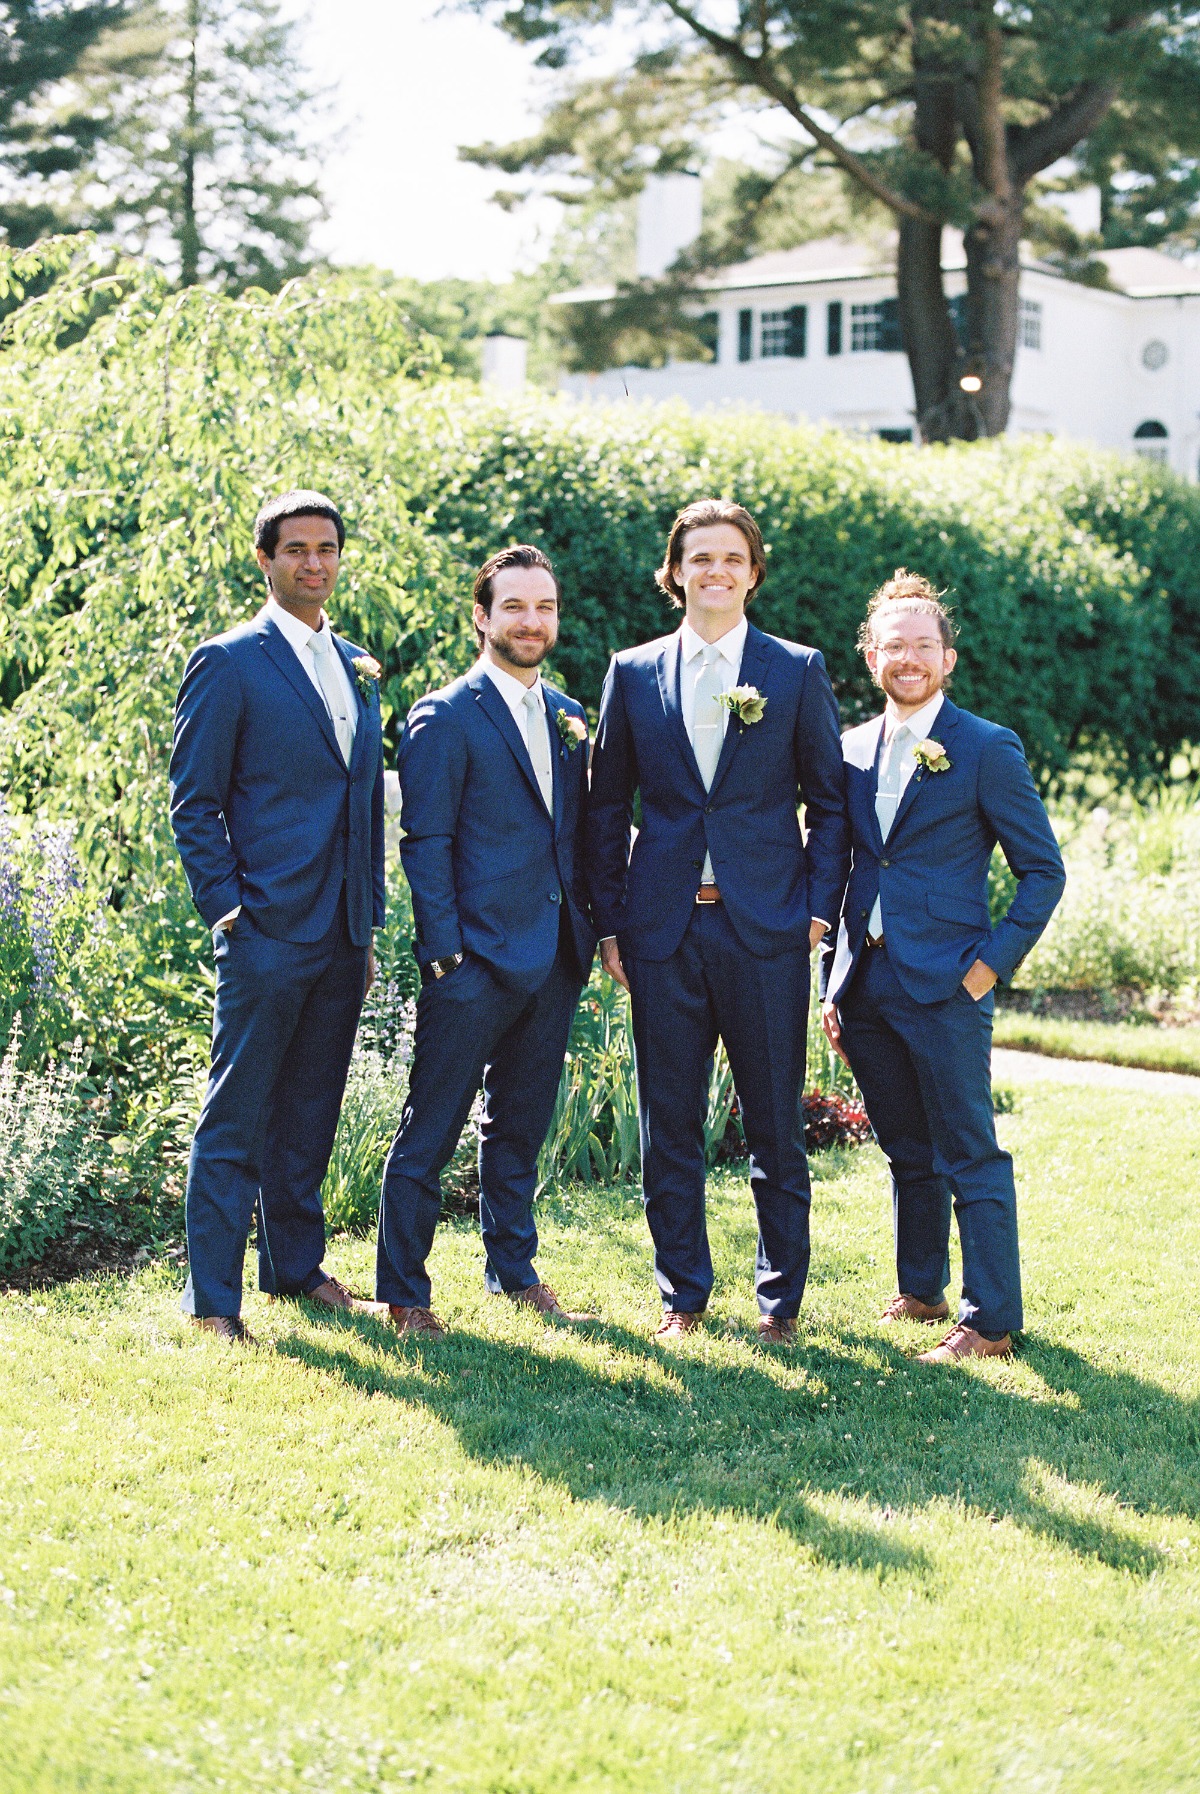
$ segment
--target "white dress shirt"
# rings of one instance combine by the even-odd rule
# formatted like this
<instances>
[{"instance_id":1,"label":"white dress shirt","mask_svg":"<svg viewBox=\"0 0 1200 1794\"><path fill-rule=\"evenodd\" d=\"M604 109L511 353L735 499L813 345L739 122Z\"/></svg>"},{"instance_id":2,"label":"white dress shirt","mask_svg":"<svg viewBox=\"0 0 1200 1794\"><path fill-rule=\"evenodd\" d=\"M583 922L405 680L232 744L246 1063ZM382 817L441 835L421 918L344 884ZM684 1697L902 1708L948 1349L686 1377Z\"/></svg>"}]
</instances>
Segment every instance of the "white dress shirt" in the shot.
<instances>
[{"instance_id":1,"label":"white dress shirt","mask_svg":"<svg viewBox=\"0 0 1200 1794\"><path fill-rule=\"evenodd\" d=\"M321 700L322 706L328 709L309 644L317 633L300 619L280 605L273 594L269 594L266 603L267 614L286 640ZM358 715L357 698L341 653L336 650L329 658L334 671L334 676L342 690L344 714L352 744L356 732ZM233 920L240 912L240 905L214 923L214 932ZM322 627L329 630L328 619L323 616Z\"/></svg>"},{"instance_id":2,"label":"white dress shirt","mask_svg":"<svg viewBox=\"0 0 1200 1794\"><path fill-rule=\"evenodd\" d=\"M527 750L530 746L528 730L529 720L529 711L525 701L527 694L532 690L544 719L547 711L540 673L536 678L532 687L526 686L522 681L498 666L489 657L483 656L478 663L478 668L487 674L503 698L513 717Z\"/></svg>"}]
</instances>

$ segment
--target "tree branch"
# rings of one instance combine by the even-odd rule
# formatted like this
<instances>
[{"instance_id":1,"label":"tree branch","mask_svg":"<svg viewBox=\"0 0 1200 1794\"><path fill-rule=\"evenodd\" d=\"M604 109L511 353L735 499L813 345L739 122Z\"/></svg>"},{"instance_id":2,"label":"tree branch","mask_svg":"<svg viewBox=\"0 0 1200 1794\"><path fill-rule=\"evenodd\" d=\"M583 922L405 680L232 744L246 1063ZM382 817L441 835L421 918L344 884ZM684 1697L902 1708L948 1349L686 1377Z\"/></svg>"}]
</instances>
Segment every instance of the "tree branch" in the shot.
<instances>
[{"instance_id":1,"label":"tree branch","mask_svg":"<svg viewBox=\"0 0 1200 1794\"><path fill-rule=\"evenodd\" d=\"M940 222L932 212L891 187L857 156L842 145L835 136L817 123L785 84L776 77L765 55L753 57L738 39L728 37L702 22L681 0L665 0L668 10L728 62L747 83L755 86L782 107L818 145L826 150L846 173L898 215L932 223Z\"/></svg>"},{"instance_id":2,"label":"tree branch","mask_svg":"<svg viewBox=\"0 0 1200 1794\"><path fill-rule=\"evenodd\" d=\"M1053 112L1033 126L1012 128L1009 133L1008 161L1014 178L1022 185L1067 153L1092 131L1109 110L1117 97L1118 89L1113 83L1085 82L1065 98Z\"/></svg>"}]
</instances>

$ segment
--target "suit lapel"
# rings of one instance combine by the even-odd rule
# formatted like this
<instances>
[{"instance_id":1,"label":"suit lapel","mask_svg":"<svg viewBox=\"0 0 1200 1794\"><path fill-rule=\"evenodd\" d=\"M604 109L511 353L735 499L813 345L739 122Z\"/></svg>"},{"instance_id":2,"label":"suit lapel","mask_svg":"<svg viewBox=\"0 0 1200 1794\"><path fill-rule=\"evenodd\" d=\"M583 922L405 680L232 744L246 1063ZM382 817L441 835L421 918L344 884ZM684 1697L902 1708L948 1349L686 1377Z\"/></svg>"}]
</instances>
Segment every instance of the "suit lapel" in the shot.
<instances>
[{"instance_id":1,"label":"suit lapel","mask_svg":"<svg viewBox=\"0 0 1200 1794\"><path fill-rule=\"evenodd\" d=\"M540 806L546 811L540 787L519 728L506 703L492 680L484 671L468 675L468 681L481 708L490 721L499 731L518 764Z\"/></svg>"},{"instance_id":2,"label":"suit lapel","mask_svg":"<svg viewBox=\"0 0 1200 1794\"><path fill-rule=\"evenodd\" d=\"M366 751L366 739L370 731L370 719L373 710L378 714L378 698L374 707L361 690L353 663L354 659L349 644L334 634L333 639L346 671L357 706L357 722L349 769L351 777L355 776L363 755Z\"/></svg>"},{"instance_id":3,"label":"suit lapel","mask_svg":"<svg viewBox=\"0 0 1200 1794\"><path fill-rule=\"evenodd\" d=\"M558 719L562 706L556 701L557 696L543 681L543 692L547 709L547 721L549 725L553 784L553 815L555 835L559 835L564 819L566 788L566 761L568 749L559 732Z\"/></svg>"},{"instance_id":4,"label":"suit lapel","mask_svg":"<svg viewBox=\"0 0 1200 1794\"><path fill-rule=\"evenodd\" d=\"M260 640L267 655L291 686L317 723L328 745L342 767L346 764L338 744L332 721L322 698L304 671L293 649L269 617L265 617L260 635Z\"/></svg>"},{"instance_id":5,"label":"suit lapel","mask_svg":"<svg viewBox=\"0 0 1200 1794\"><path fill-rule=\"evenodd\" d=\"M909 780L901 797L889 835L891 839L915 803L922 787L932 778L940 775L931 774L925 766L919 763ZM934 726L938 732L936 739L944 738L949 740L957 724L958 712L948 699L943 699L943 703L934 720Z\"/></svg>"},{"instance_id":6,"label":"suit lapel","mask_svg":"<svg viewBox=\"0 0 1200 1794\"><path fill-rule=\"evenodd\" d=\"M742 658L736 681L739 685L759 685L764 678L768 659L766 636L750 625L744 643ZM748 728L730 715L725 731L721 753L709 792L710 797L715 795Z\"/></svg>"},{"instance_id":7,"label":"suit lapel","mask_svg":"<svg viewBox=\"0 0 1200 1794\"><path fill-rule=\"evenodd\" d=\"M885 715L881 716L868 726L875 731L874 746L870 762L870 773L867 783L869 828L878 851L882 853L884 844L875 801L878 793L878 781L884 741Z\"/></svg>"},{"instance_id":8,"label":"suit lapel","mask_svg":"<svg viewBox=\"0 0 1200 1794\"><path fill-rule=\"evenodd\" d=\"M703 782L695 756L693 746L683 721L681 691L681 638L677 632L668 642L658 658L657 675L660 694L667 720L668 728L693 776L703 789Z\"/></svg>"}]
</instances>

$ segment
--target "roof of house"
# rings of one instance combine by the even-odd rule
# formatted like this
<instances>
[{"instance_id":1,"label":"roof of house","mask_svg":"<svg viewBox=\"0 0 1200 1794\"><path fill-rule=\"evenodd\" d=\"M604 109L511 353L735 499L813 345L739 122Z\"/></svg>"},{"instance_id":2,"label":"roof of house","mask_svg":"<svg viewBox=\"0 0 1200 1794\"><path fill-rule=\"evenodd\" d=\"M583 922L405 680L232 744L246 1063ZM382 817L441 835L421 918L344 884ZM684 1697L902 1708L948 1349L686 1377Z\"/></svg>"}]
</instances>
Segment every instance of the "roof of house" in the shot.
<instances>
[{"instance_id":1,"label":"roof of house","mask_svg":"<svg viewBox=\"0 0 1200 1794\"><path fill-rule=\"evenodd\" d=\"M1112 286L1132 296L1149 297L1191 294L1200 294L1200 268L1153 249L1141 247L1129 247L1100 253L1097 258L1106 266Z\"/></svg>"}]
</instances>

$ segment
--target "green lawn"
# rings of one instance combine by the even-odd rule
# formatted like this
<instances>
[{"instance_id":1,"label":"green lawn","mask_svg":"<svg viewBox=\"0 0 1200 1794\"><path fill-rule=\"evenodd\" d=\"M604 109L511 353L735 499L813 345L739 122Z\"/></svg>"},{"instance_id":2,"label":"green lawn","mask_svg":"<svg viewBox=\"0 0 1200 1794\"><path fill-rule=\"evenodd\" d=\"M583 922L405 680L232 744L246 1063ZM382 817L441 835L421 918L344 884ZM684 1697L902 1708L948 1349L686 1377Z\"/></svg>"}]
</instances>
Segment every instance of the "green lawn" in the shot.
<instances>
[{"instance_id":1,"label":"green lawn","mask_svg":"<svg viewBox=\"0 0 1200 1794\"><path fill-rule=\"evenodd\" d=\"M1064 1021L998 1009L994 1019L994 1044L1061 1058L1089 1059L1122 1065L1200 1075L1200 1026L1159 1027L1146 1024L1087 1021Z\"/></svg>"},{"instance_id":2,"label":"green lawn","mask_svg":"<svg viewBox=\"0 0 1200 1794\"><path fill-rule=\"evenodd\" d=\"M482 1294L474 1230L448 1227L436 1246L435 1300L456 1331L444 1346L393 1343L370 1322L325 1321L253 1298L247 1311L268 1349L234 1356L181 1328L175 1272L150 1266L133 1283L103 1282L0 1302L0 1707L4 1790L485 1790L492 1794L947 1790L969 1794L1196 1789L1200 1778L1200 1107L1184 1097L1033 1088L1000 1123L1019 1160L1030 1328L1017 1361L949 1371L913 1365L924 1331L887 1332L874 1319L892 1280L881 1162L872 1148L818 1168L815 1259L800 1350L765 1354L752 1336L750 1205L737 1181L721 1183L712 1205L719 1287L706 1334L672 1357L651 1346L648 1256L638 1204L622 1193L566 1201L544 1215L542 1270L567 1299L604 1315L589 1333L556 1332ZM369 1278L370 1243L340 1241L332 1263L360 1283Z\"/></svg>"}]
</instances>

